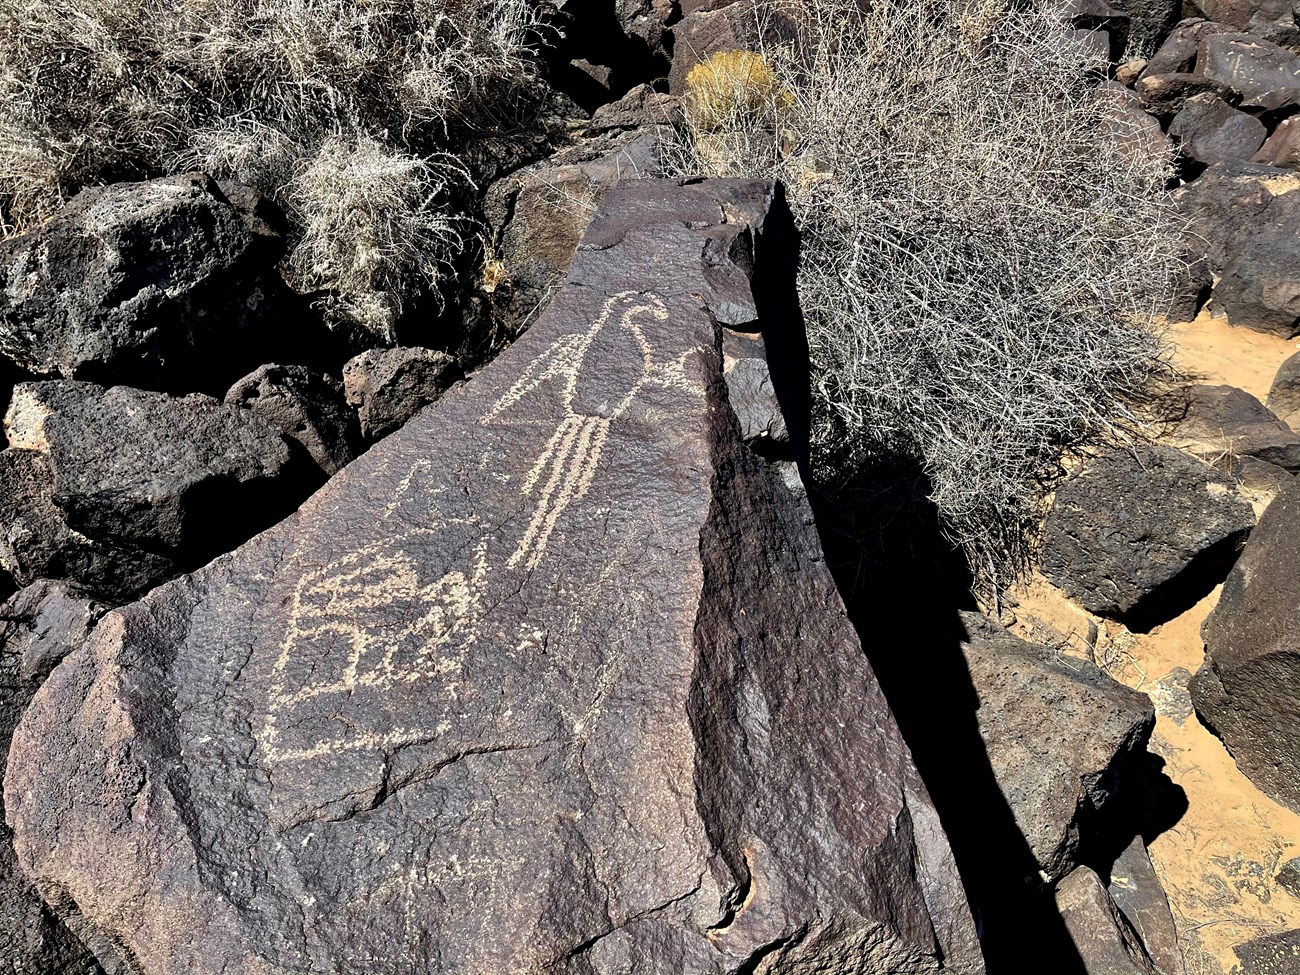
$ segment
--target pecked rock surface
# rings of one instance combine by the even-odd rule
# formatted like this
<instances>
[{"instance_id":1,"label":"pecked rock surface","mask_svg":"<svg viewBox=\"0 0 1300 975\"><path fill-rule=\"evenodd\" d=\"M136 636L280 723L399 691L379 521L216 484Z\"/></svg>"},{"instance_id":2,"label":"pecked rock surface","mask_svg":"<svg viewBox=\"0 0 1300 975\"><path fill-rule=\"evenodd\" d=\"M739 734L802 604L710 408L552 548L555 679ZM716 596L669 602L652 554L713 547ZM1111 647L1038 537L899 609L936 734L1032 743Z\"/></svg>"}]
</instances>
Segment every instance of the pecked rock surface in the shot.
<instances>
[{"instance_id":1,"label":"pecked rock surface","mask_svg":"<svg viewBox=\"0 0 1300 975\"><path fill-rule=\"evenodd\" d=\"M564 289L528 333L487 368L345 469L292 518L211 565L109 615L39 692L14 737L4 795L21 865L48 899L69 902L144 975L503 973L982 972L969 910L940 824L827 571L805 502L788 485L789 469L746 447L723 372L723 334L710 309L743 307L749 287L747 253L773 245L779 230L769 184L632 182L614 188L586 233ZM769 315L769 339L787 323Z\"/></svg>"}]
</instances>

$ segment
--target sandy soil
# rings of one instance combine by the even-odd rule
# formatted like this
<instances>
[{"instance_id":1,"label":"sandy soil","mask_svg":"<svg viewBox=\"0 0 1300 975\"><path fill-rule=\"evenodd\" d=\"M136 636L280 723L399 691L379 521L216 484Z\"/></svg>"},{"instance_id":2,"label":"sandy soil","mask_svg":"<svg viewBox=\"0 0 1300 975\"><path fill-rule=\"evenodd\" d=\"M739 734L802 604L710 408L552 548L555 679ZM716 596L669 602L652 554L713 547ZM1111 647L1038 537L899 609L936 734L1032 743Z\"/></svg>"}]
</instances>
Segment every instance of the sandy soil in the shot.
<instances>
[{"instance_id":1,"label":"sandy soil","mask_svg":"<svg viewBox=\"0 0 1300 975\"><path fill-rule=\"evenodd\" d=\"M1300 854L1300 817L1262 794L1238 770L1221 743L1198 722L1187 691L1187 681L1204 661L1200 627L1218 600L1218 589L1182 616L1146 634L1133 634L1123 627L1091 616L1038 575L1014 592L1015 631L1028 639L1062 645L1065 651L1092 658L1114 678L1151 696L1158 715L1150 749L1166 760L1165 773L1185 791L1189 808L1180 821L1150 844L1150 854L1168 894L1185 953L1188 975L1230 975L1239 965L1232 948L1256 936L1300 928L1300 899L1274 881L1280 864ZM1179 365L1198 381L1235 385L1264 400L1279 365L1300 348L1300 343L1233 327L1204 313L1194 322L1170 327Z\"/></svg>"}]
</instances>

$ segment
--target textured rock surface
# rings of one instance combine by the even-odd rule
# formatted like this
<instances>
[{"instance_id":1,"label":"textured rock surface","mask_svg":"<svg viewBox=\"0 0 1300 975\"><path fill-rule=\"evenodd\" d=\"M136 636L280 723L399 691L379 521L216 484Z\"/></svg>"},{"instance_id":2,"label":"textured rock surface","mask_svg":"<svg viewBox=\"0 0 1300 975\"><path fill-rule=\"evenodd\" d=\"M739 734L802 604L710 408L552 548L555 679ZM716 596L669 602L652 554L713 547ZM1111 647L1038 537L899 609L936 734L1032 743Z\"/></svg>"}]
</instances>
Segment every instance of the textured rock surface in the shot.
<instances>
[{"instance_id":1,"label":"textured rock surface","mask_svg":"<svg viewBox=\"0 0 1300 975\"><path fill-rule=\"evenodd\" d=\"M1290 473L1300 472L1300 437L1273 412L1248 393L1233 386L1197 384L1185 389L1184 413L1168 436L1169 442L1228 472L1241 476L1247 472L1241 469L1242 462L1251 459L1280 468Z\"/></svg>"},{"instance_id":2,"label":"textured rock surface","mask_svg":"<svg viewBox=\"0 0 1300 975\"><path fill-rule=\"evenodd\" d=\"M1145 952L1138 937L1114 903L1096 874L1086 867L1079 867L1059 884L1056 896L1057 904L1077 950L1086 975L1161 975Z\"/></svg>"},{"instance_id":3,"label":"textured rock surface","mask_svg":"<svg viewBox=\"0 0 1300 975\"><path fill-rule=\"evenodd\" d=\"M288 366L271 364L262 366L233 385L224 399L227 404L246 409L284 436L300 444L327 476L334 474L354 458L359 450L359 432L356 414L348 406L342 384L335 379L302 366Z\"/></svg>"},{"instance_id":4,"label":"textured rock surface","mask_svg":"<svg viewBox=\"0 0 1300 975\"><path fill-rule=\"evenodd\" d=\"M971 638L962 646L979 701L978 724L998 784L1041 869L1051 878L1061 877L1076 865L1080 839L1120 788L1128 762L1144 752L1156 718L1149 698L1116 682L1088 663L1022 640L974 614L962 614Z\"/></svg>"},{"instance_id":5,"label":"textured rock surface","mask_svg":"<svg viewBox=\"0 0 1300 975\"><path fill-rule=\"evenodd\" d=\"M1225 584L1220 601L1205 627L1206 661L1190 685L1198 714L1222 739L1243 773L1278 801L1300 812L1300 637L1300 576L1295 569L1300 563L1300 485L1293 481L1269 506Z\"/></svg>"},{"instance_id":6,"label":"textured rock surface","mask_svg":"<svg viewBox=\"0 0 1300 975\"><path fill-rule=\"evenodd\" d=\"M1203 94L1189 99L1170 124L1169 134L1177 139L1182 153L1193 160L1207 164L1230 159L1248 160L1262 147L1268 133L1264 124L1254 116L1231 107L1215 95Z\"/></svg>"},{"instance_id":7,"label":"textured rock surface","mask_svg":"<svg viewBox=\"0 0 1300 975\"><path fill-rule=\"evenodd\" d=\"M1043 573L1092 613L1125 620L1133 627L1147 628L1174 616L1224 577L1255 521L1251 505L1236 494L1234 482L1208 465L1169 447L1155 446L1133 452L1115 451L1093 459L1061 485L1045 523L1041 561Z\"/></svg>"},{"instance_id":8,"label":"textured rock surface","mask_svg":"<svg viewBox=\"0 0 1300 975\"><path fill-rule=\"evenodd\" d=\"M362 436L368 440L377 440L399 428L426 406L439 398L462 376L455 360L445 352L415 347L369 350L351 359L343 368L343 385L348 404L356 408Z\"/></svg>"},{"instance_id":9,"label":"textured rock surface","mask_svg":"<svg viewBox=\"0 0 1300 975\"><path fill-rule=\"evenodd\" d=\"M1197 70L1206 77L1219 83L1238 96L1242 107L1271 111L1294 106L1300 101L1300 57L1277 45L1251 34L1214 33L1203 38L1197 59Z\"/></svg>"},{"instance_id":10,"label":"textured rock surface","mask_svg":"<svg viewBox=\"0 0 1300 975\"><path fill-rule=\"evenodd\" d=\"M11 735L29 701L57 662L83 643L101 610L87 601L70 597L61 586L40 582L16 594L0 608L0 769L7 756ZM0 975L86 975L97 970L88 952L53 912L47 907L20 871L12 847L12 832L0 821Z\"/></svg>"},{"instance_id":11,"label":"textured rock surface","mask_svg":"<svg viewBox=\"0 0 1300 975\"><path fill-rule=\"evenodd\" d=\"M1295 432L1300 425L1300 352L1286 360L1279 369L1273 380L1267 399L1267 408Z\"/></svg>"},{"instance_id":12,"label":"textured rock surface","mask_svg":"<svg viewBox=\"0 0 1300 975\"><path fill-rule=\"evenodd\" d=\"M251 329L267 303L268 271L278 257L211 180L191 175L85 190L50 221L29 233L0 241L0 351L36 374L146 385L192 383L188 388L204 388L208 379L239 356L245 343L258 343L273 333L271 329ZM238 369L219 384L221 389L249 366Z\"/></svg>"},{"instance_id":13,"label":"textured rock surface","mask_svg":"<svg viewBox=\"0 0 1300 975\"><path fill-rule=\"evenodd\" d=\"M50 381L17 385L4 422L12 464L32 472L33 498L49 498L40 505L42 552L51 545L71 562L61 573L32 564L22 575L65 575L89 591L114 600L178 567L195 566L288 513L303 487L300 470L281 434L250 414L198 393L181 398L124 387L105 388L77 381ZM121 570L106 587L98 557L79 570L74 553L87 547ZM137 553L149 553L143 563L132 565Z\"/></svg>"},{"instance_id":14,"label":"textured rock surface","mask_svg":"<svg viewBox=\"0 0 1300 975\"><path fill-rule=\"evenodd\" d=\"M1293 975L1300 970L1300 930L1292 930L1281 934L1262 936L1233 948L1241 962L1241 968L1235 971L1240 975Z\"/></svg>"},{"instance_id":15,"label":"textured rock surface","mask_svg":"<svg viewBox=\"0 0 1300 975\"><path fill-rule=\"evenodd\" d=\"M1137 835L1112 866L1107 890L1112 900L1138 936L1160 975L1185 975L1186 968L1168 898L1160 882L1141 836Z\"/></svg>"},{"instance_id":16,"label":"textured rock surface","mask_svg":"<svg viewBox=\"0 0 1300 975\"><path fill-rule=\"evenodd\" d=\"M1300 119L1293 116L1280 122L1254 157L1252 161L1272 167L1289 168L1293 170L1300 170Z\"/></svg>"},{"instance_id":17,"label":"textured rock surface","mask_svg":"<svg viewBox=\"0 0 1300 975\"><path fill-rule=\"evenodd\" d=\"M1191 242L1205 254L1219 280L1214 289L1212 308L1226 315L1233 324L1290 337L1300 332L1300 237L1294 230L1300 223L1300 175L1291 170L1239 162L1215 164L1197 179L1174 193L1190 222Z\"/></svg>"},{"instance_id":18,"label":"textured rock surface","mask_svg":"<svg viewBox=\"0 0 1300 975\"><path fill-rule=\"evenodd\" d=\"M1249 30L1279 44L1293 45L1300 41L1300 32L1297 28L1295 0L1195 0L1194 6L1212 21L1241 30Z\"/></svg>"},{"instance_id":19,"label":"textured rock surface","mask_svg":"<svg viewBox=\"0 0 1300 975\"><path fill-rule=\"evenodd\" d=\"M126 947L140 973L576 973L982 971L972 923L942 830L828 573L806 508L775 467L744 445L723 377L709 248L763 224L772 191L764 185L627 182L611 192L579 250L567 285L535 326L482 373L341 472L294 517L209 566L109 615L43 688L15 735L5 792L20 861L47 896L71 899L92 923Z\"/></svg>"}]
</instances>

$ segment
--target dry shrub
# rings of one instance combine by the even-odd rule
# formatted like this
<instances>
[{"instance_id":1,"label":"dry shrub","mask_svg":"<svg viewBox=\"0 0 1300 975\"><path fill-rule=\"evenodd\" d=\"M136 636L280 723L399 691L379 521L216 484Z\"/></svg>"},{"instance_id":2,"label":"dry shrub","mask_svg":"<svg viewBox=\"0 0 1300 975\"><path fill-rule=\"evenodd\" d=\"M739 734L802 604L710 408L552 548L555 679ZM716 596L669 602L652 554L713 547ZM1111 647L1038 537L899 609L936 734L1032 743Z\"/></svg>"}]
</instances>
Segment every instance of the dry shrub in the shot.
<instances>
[{"instance_id":1,"label":"dry shrub","mask_svg":"<svg viewBox=\"0 0 1300 975\"><path fill-rule=\"evenodd\" d=\"M822 477L846 478L868 466L902 458L923 468L950 540L963 547L980 582L994 592L1024 569L1046 487L1059 472L1063 453L1136 426L1138 405L1151 383L1168 370L1168 349L1154 325L1178 268L1179 225L1164 192L1169 162L1151 143L1122 147L1102 130L1115 127L1114 102L1095 97L1095 75L1068 27L1049 14L989 0L961 4L937 0L800 0L767 0L759 6L760 34L784 39L759 52L768 70L747 69L763 83L726 126L687 113L680 166L693 174L781 178L803 235L799 285L814 363L816 394L815 462Z\"/></svg>"},{"instance_id":2,"label":"dry shrub","mask_svg":"<svg viewBox=\"0 0 1300 975\"><path fill-rule=\"evenodd\" d=\"M387 338L406 301L417 291L432 291L465 238L452 211L467 174L442 156L467 131L493 126L519 103L535 98L537 79L532 52L538 24L535 0L0 0L0 232L18 231L42 219L84 185L196 167L254 185L285 206L300 238L288 264L294 272L331 293L331 309Z\"/></svg>"}]
</instances>

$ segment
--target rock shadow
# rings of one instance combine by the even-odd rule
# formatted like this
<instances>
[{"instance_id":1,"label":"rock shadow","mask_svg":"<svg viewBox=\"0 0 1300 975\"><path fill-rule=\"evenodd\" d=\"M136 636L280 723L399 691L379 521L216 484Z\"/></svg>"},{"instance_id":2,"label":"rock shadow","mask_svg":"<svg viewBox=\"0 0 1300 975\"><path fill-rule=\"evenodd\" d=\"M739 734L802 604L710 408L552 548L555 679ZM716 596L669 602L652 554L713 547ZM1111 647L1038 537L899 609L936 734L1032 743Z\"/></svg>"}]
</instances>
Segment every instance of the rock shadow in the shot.
<instances>
[{"instance_id":1,"label":"rock shadow","mask_svg":"<svg viewBox=\"0 0 1300 975\"><path fill-rule=\"evenodd\" d=\"M943 536L937 514L926 499L929 484L915 465L901 460L883 461L867 476L846 484L819 480L809 466L810 353L795 284L795 266L763 266L762 254L796 254L797 239L790 244L758 247L754 281L762 286L758 301L773 383L791 434L791 442L811 498L822 546L863 645L941 817L976 918L989 975L1020 975L1031 961L1033 969L1061 975L1084 975L1085 968L1054 903L1052 890L1041 883L1035 859L996 782L975 717L979 702L960 644L967 636L958 613L973 606L966 563ZM777 205L763 234L797 236L784 209Z\"/></svg>"}]
</instances>

